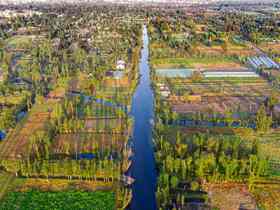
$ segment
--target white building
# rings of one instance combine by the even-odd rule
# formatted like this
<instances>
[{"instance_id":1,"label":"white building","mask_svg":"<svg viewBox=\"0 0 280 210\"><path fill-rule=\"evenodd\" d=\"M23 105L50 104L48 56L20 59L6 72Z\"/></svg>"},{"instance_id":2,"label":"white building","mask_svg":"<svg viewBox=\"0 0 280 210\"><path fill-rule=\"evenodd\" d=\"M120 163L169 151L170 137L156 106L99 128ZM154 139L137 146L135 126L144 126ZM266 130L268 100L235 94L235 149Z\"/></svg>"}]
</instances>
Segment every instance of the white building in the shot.
<instances>
[{"instance_id":1,"label":"white building","mask_svg":"<svg viewBox=\"0 0 280 210\"><path fill-rule=\"evenodd\" d=\"M121 60L118 60L116 65L116 69L119 70L124 70L125 68L125 64L126 66L125 61Z\"/></svg>"}]
</instances>

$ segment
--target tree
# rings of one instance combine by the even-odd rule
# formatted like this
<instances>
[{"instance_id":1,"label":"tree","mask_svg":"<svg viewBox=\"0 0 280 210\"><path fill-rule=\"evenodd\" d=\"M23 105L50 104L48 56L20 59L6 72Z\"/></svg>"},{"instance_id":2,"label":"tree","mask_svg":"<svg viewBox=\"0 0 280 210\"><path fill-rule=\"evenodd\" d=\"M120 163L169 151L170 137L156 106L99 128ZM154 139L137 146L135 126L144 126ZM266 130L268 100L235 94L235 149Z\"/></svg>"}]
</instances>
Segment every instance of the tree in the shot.
<instances>
[{"instance_id":1,"label":"tree","mask_svg":"<svg viewBox=\"0 0 280 210\"><path fill-rule=\"evenodd\" d=\"M179 181L178 177L174 176L172 176L170 181L171 187L172 189L176 189L177 185L178 187Z\"/></svg>"},{"instance_id":2,"label":"tree","mask_svg":"<svg viewBox=\"0 0 280 210\"><path fill-rule=\"evenodd\" d=\"M257 113L256 120L256 127L257 131L263 132L267 132L270 128L272 123L272 119L269 115L268 117L266 113L265 106L263 105L261 105Z\"/></svg>"},{"instance_id":3,"label":"tree","mask_svg":"<svg viewBox=\"0 0 280 210\"><path fill-rule=\"evenodd\" d=\"M275 93L274 91L268 98L267 103L268 109L269 107L270 116L272 117L274 107L279 101L277 95L276 91Z\"/></svg>"},{"instance_id":4,"label":"tree","mask_svg":"<svg viewBox=\"0 0 280 210\"><path fill-rule=\"evenodd\" d=\"M221 46L222 49L224 53L227 53L228 51L228 40L226 40L228 39L224 40Z\"/></svg>"}]
</instances>

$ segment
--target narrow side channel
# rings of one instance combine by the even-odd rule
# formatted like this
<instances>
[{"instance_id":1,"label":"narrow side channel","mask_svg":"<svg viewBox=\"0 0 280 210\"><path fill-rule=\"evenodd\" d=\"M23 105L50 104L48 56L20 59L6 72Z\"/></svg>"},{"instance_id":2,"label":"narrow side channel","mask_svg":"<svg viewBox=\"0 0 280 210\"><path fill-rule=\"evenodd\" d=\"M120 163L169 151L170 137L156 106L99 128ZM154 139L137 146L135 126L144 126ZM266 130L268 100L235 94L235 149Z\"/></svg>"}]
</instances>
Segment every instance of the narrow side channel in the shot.
<instances>
[{"instance_id":1,"label":"narrow side channel","mask_svg":"<svg viewBox=\"0 0 280 210\"><path fill-rule=\"evenodd\" d=\"M140 80L133 97L132 106L132 114L134 118L134 132L133 136L134 148L134 155L132 165L132 175L136 180L132 187L133 193L133 197L131 206L132 210L156 210L156 204L155 194L156 184L156 175L154 154L152 142L152 127L151 122L154 116L154 95L151 87L149 61L149 46L148 48L149 41L146 24L143 28L143 48L141 52L141 60L139 65L140 69Z\"/></svg>"}]
</instances>

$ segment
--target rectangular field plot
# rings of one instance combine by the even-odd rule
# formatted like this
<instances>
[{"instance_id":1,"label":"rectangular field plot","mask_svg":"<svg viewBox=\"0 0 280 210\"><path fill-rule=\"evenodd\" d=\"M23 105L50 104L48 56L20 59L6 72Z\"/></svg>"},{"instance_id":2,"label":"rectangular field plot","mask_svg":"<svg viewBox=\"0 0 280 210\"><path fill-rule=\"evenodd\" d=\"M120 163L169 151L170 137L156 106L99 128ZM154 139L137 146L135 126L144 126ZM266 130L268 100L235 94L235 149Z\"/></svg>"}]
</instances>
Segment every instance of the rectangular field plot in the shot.
<instances>
[{"instance_id":1,"label":"rectangular field plot","mask_svg":"<svg viewBox=\"0 0 280 210\"><path fill-rule=\"evenodd\" d=\"M125 135L117 134L111 134L105 133L103 134L65 134L57 136L52 146L52 152L55 154L67 154L86 153L93 153L93 154L100 150L110 149L113 152L121 152L121 151L124 146L126 142L127 138Z\"/></svg>"},{"instance_id":2,"label":"rectangular field plot","mask_svg":"<svg viewBox=\"0 0 280 210\"><path fill-rule=\"evenodd\" d=\"M181 58L170 58L154 59L150 62L154 68L191 68L198 69L219 68L242 68L242 65L236 60L230 57L226 57L220 56L218 57L205 57L199 58L195 57Z\"/></svg>"},{"instance_id":3,"label":"rectangular field plot","mask_svg":"<svg viewBox=\"0 0 280 210\"><path fill-rule=\"evenodd\" d=\"M186 78L192 75L192 70L188 69L156 69L156 75L162 77L171 77L169 78L178 77Z\"/></svg>"},{"instance_id":4,"label":"rectangular field plot","mask_svg":"<svg viewBox=\"0 0 280 210\"><path fill-rule=\"evenodd\" d=\"M64 192L46 192L38 191L32 190L34 191L22 192L11 192L6 195L3 200L0 204L0 209L11 210L17 209L20 207L21 210L35 210L39 209L43 210L52 209L69 210L73 209L78 210L85 210L83 209L92 210L111 210L115 209L115 196L113 192L101 192L103 191L91 192L68 191Z\"/></svg>"},{"instance_id":5,"label":"rectangular field plot","mask_svg":"<svg viewBox=\"0 0 280 210\"><path fill-rule=\"evenodd\" d=\"M205 72L203 73L204 77L217 78L230 77L249 78L251 77L256 78L260 76L254 72L217 72L213 71L211 72Z\"/></svg>"},{"instance_id":6,"label":"rectangular field plot","mask_svg":"<svg viewBox=\"0 0 280 210\"><path fill-rule=\"evenodd\" d=\"M272 93L272 87L267 81L254 72L242 67L239 71L234 71L225 69L225 71L219 70L206 70L198 76L195 75L190 78L169 78L166 82L160 77L158 77L158 84L162 84L166 88L158 90L160 94L167 89L171 92L169 94L165 99L171 107L171 110L179 114L196 113L210 113L225 114L228 112L234 113L234 118L247 117L251 114L255 114L258 110L261 104L263 104Z\"/></svg>"}]
</instances>

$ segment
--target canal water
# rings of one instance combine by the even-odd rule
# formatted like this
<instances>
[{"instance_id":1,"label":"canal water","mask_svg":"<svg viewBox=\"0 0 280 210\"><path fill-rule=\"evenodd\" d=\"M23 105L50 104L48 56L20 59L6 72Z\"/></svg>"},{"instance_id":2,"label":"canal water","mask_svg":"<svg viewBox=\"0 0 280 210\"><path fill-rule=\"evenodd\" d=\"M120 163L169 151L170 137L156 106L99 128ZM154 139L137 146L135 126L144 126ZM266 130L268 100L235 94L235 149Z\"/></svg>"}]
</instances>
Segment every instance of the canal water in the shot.
<instances>
[{"instance_id":1,"label":"canal water","mask_svg":"<svg viewBox=\"0 0 280 210\"><path fill-rule=\"evenodd\" d=\"M139 83L134 94L132 102L131 113L134 119L133 146L134 154L132 162L131 175L136 180L132 187L133 195L131 206L131 210L156 210L156 204L155 194L156 186L156 174L155 163L152 139L152 124L154 113L153 99L154 99L153 91L151 87L149 63L149 52L148 48L149 40L146 26L144 24L143 31L143 48L141 52L141 58L139 66L140 76Z\"/></svg>"}]
</instances>

